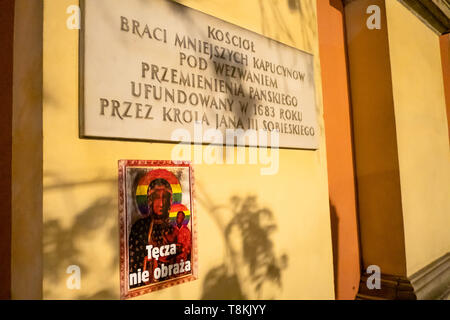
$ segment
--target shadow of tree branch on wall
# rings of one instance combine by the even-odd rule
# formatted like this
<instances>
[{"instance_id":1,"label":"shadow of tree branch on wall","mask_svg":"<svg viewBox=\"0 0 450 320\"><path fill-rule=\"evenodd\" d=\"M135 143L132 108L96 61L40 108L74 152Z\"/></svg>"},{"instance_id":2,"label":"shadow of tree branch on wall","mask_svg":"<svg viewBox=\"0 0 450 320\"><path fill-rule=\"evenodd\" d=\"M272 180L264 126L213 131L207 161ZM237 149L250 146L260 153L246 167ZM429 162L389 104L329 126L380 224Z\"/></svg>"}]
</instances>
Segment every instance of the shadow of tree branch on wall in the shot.
<instances>
[{"instance_id":1,"label":"shadow of tree branch on wall","mask_svg":"<svg viewBox=\"0 0 450 320\"><path fill-rule=\"evenodd\" d=\"M269 286L275 286L282 290L282 273L288 264L288 257L285 253L277 256L274 249L274 244L270 236L277 228L273 214L269 209L260 207L256 196L249 196L243 197L235 196L230 199L231 219L226 225L218 221L219 212L217 208L203 192L202 196L198 198L202 205L209 209L208 212L216 222L221 231L226 250L223 263L209 270L204 279L201 299L210 300L238 300L267 297L264 289Z\"/></svg>"},{"instance_id":2,"label":"shadow of tree branch on wall","mask_svg":"<svg viewBox=\"0 0 450 320\"><path fill-rule=\"evenodd\" d=\"M106 233L112 241L109 242L111 246L110 250L116 250L118 232L116 224L109 223L111 218L116 219L116 206L114 196L105 196L94 200L86 209L79 211L69 226L64 226L59 219L50 219L44 223L44 237L43 252L45 264L44 273L45 278L54 283L65 286L65 281L70 275L65 273L68 266L73 265L79 266L81 271L81 283L83 289L83 282L89 274L91 269L95 267L95 260L92 265L87 265L82 258L84 249L81 247L81 243L90 240L97 236L98 230L107 227ZM109 184L111 192L109 194L114 195L116 192L116 181L112 179L100 181L90 181L79 183L65 183L58 179L57 183L45 188L47 190L51 190L66 189L65 195L67 196L66 202L68 206L72 205L74 200L72 192L76 189L86 185L99 184ZM82 294L77 297L80 299L118 299L118 294L111 289L109 284L105 284L105 287L95 293L88 295ZM117 254L114 254L111 260L108 264L109 268L104 271L112 274L116 271L119 262ZM47 289L44 295L49 295L53 297L52 289Z\"/></svg>"},{"instance_id":3,"label":"shadow of tree branch on wall","mask_svg":"<svg viewBox=\"0 0 450 320\"><path fill-rule=\"evenodd\" d=\"M303 43L304 47L303 49L307 51L311 51L313 47L313 42L317 35L314 5L314 0L285 0L285 5L282 5L281 1L275 0L259 0L260 13L262 20L261 30L264 35L273 37L275 40L279 40L283 36L290 40L293 45L297 46ZM282 6L288 6L290 14L298 14L299 22L302 27L301 33L296 31L298 30L293 29L288 25L281 9ZM268 21L273 21L273 23L268 23Z\"/></svg>"}]
</instances>

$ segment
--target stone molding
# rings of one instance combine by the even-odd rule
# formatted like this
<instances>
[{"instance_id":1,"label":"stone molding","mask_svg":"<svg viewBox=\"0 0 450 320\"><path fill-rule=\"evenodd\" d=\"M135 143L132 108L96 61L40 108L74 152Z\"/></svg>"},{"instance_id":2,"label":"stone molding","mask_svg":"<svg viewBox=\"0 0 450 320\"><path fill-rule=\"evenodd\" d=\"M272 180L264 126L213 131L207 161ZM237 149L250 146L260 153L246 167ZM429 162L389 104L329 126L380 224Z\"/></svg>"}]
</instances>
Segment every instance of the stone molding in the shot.
<instances>
[{"instance_id":1,"label":"stone molding","mask_svg":"<svg viewBox=\"0 0 450 320\"><path fill-rule=\"evenodd\" d=\"M450 32L450 0L397 0L401 3L406 7L423 22L435 32L439 35L445 34ZM344 6L350 3L358 0L343 0Z\"/></svg>"},{"instance_id":2,"label":"stone molding","mask_svg":"<svg viewBox=\"0 0 450 320\"><path fill-rule=\"evenodd\" d=\"M442 296L447 296L450 289L450 252L420 270L409 277L411 283L414 289L417 299L423 300L438 299Z\"/></svg>"},{"instance_id":3,"label":"stone molding","mask_svg":"<svg viewBox=\"0 0 450 320\"><path fill-rule=\"evenodd\" d=\"M365 273L361 276L359 291L356 297L357 300L433 300L448 299L450 292L450 252L436 260L407 278L405 277L383 274L381 276L381 289L369 289L367 286L367 279L372 275Z\"/></svg>"},{"instance_id":4,"label":"stone molding","mask_svg":"<svg viewBox=\"0 0 450 320\"><path fill-rule=\"evenodd\" d=\"M407 278L399 276L385 274L381 274L381 289L369 289L367 286L367 279L372 275L365 273L361 277L359 291L356 297L356 300L416 300L416 296L414 292L414 288L411 283Z\"/></svg>"}]
</instances>

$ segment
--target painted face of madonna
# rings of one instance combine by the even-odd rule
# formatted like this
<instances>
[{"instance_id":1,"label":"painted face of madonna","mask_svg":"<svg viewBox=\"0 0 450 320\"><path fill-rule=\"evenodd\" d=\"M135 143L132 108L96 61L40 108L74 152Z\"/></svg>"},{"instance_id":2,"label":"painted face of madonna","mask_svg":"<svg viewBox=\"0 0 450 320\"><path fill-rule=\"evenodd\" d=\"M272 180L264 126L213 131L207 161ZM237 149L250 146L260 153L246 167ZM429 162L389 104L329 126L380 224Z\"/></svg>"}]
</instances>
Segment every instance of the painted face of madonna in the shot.
<instances>
[{"instance_id":1,"label":"painted face of madonna","mask_svg":"<svg viewBox=\"0 0 450 320\"><path fill-rule=\"evenodd\" d=\"M157 215L157 216L161 216L163 214L164 202L164 190L158 190L154 192L153 207L153 213Z\"/></svg>"},{"instance_id":2,"label":"painted face of madonna","mask_svg":"<svg viewBox=\"0 0 450 320\"><path fill-rule=\"evenodd\" d=\"M167 186L163 185L157 185L152 187L152 191L148 199L148 206L154 218L159 219L165 219L169 217L169 210L171 206L171 193L167 190Z\"/></svg>"}]
</instances>

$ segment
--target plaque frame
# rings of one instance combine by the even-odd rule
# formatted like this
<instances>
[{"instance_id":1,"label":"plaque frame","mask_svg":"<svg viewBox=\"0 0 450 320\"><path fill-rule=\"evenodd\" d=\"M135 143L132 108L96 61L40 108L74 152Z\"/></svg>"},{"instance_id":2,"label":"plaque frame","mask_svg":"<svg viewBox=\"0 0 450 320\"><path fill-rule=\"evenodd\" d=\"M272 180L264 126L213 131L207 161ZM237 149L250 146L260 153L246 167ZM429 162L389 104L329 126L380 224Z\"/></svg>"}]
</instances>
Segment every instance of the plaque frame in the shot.
<instances>
[{"instance_id":1,"label":"plaque frame","mask_svg":"<svg viewBox=\"0 0 450 320\"><path fill-rule=\"evenodd\" d=\"M85 106L84 83L85 57L85 47L84 43L85 31L85 19L86 9L85 5L87 0L79 0L79 4L81 12L81 17L80 29L78 33L78 88L79 92L78 97L79 135L79 139L92 140L119 141L132 142L162 143L165 144L179 144L211 146L228 146L225 142L221 143L209 142L197 142L193 141L189 142L145 138L113 137L90 135L85 134L85 127L84 122L85 116L84 112ZM277 44L313 57L314 62L314 54L282 42L246 28L196 9L174 1L164 0L169 1L174 5L183 9L187 9L195 11L201 14L218 20L268 40ZM277 149L312 151L319 151L321 144L320 138L322 133L319 121L320 115L317 111L317 87L314 86L314 108L317 133L317 147L298 147L278 146ZM257 145L241 144L234 142L233 147L261 148L266 146ZM315 68L313 63L312 81L315 83Z\"/></svg>"}]
</instances>

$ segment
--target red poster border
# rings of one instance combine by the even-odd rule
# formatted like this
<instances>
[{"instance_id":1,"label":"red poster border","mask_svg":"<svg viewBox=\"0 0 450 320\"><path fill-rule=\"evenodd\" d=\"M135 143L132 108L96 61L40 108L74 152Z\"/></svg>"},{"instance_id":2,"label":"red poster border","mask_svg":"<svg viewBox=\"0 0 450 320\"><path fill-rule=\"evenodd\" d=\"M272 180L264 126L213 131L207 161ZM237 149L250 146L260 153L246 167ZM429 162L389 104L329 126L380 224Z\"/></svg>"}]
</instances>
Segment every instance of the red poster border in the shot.
<instances>
[{"instance_id":1,"label":"red poster border","mask_svg":"<svg viewBox=\"0 0 450 320\"><path fill-rule=\"evenodd\" d=\"M194 211L195 200L194 197L194 181L193 168L190 162L186 161L154 160L119 160L118 165L118 188L119 234L120 256L120 299L126 299L133 298L159 290L198 279L198 258L197 235L197 216ZM192 221L192 247L191 266L192 274L175 279L168 280L161 283L146 286L137 289L129 290L127 278L128 265L127 248L127 237L126 222L127 216L125 198L126 186L125 169L132 166L149 167L189 167L189 175L190 195L191 199L190 204L191 217Z\"/></svg>"}]
</instances>

